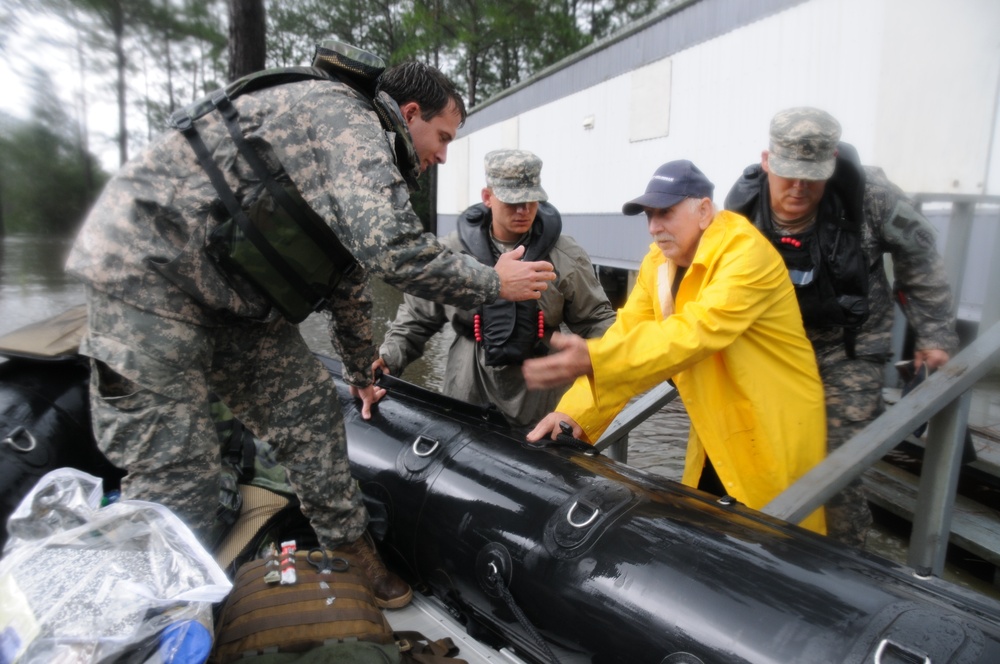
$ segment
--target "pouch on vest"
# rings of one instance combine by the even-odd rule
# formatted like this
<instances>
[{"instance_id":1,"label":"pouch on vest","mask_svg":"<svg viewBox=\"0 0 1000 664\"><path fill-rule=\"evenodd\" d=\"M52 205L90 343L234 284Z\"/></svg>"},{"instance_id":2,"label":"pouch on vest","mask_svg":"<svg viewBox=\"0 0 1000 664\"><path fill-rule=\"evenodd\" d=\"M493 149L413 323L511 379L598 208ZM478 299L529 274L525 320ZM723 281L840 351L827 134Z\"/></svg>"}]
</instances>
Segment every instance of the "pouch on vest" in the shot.
<instances>
[{"instance_id":1,"label":"pouch on vest","mask_svg":"<svg viewBox=\"0 0 1000 664\"><path fill-rule=\"evenodd\" d=\"M785 261L796 290L805 327L816 329L838 327L857 330L867 318L869 313L867 293L868 277L860 235L843 229L838 223L828 222L802 234L772 239ZM801 274L794 269L796 265L812 265L812 280L797 279ZM802 244L800 248L788 242Z\"/></svg>"},{"instance_id":2,"label":"pouch on vest","mask_svg":"<svg viewBox=\"0 0 1000 664\"><path fill-rule=\"evenodd\" d=\"M300 214L294 217L283 207L275 203L272 197L263 192L245 210L246 217L263 239L301 280L298 285L282 273L260 245L235 218L230 218L215 228L209 238L207 251L224 270L238 274L262 294L292 323L299 323L326 303L342 277L354 265L347 259L332 261L325 247L339 246L339 240L326 223L307 205L293 185L286 181L281 183L287 195L300 206ZM322 238L318 243L313 237Z\"/></svg>"},{"instance_id":3,"label":"pouch on vest","mask_svg":"<svg viewBox=\"0 0 1000 664\"><path fill-rule=\"evenodd\" d=\"M526 359L546 354L546 348L538 336L539 320L539 309L535 301L515 302L499 299L497 301L482 306L481 329L483 347L487 366L498 366L521 364Z\"/></svg>"},{"instance_id":4,"label":"pouch on vest","mask_svg":"<svg viewBox=\"0 0 1000 664\"><path fill-rule=\"evenodd\" d=\"M773 236L772 241L784 260L796 293L804 325L812 329L834 327L857 328L868 316L867 298L863 295L836 292L837 281L830 273L837 269L828 262L834 259L828 255L827 261L819 260L820 249L813 230L792 236ZM840 280L842 285L847 280Z\"/></svg>"},{"instance_id":5,"label":"pouch on vest","mask_svg":"<svg viewBox=\"0 0 1000 664\"><path fill-rule=\"evenodd\" d=\"M868 287L869 283L868 270L860 235L838 228L825 228L823 232L834 235L832 245L835 249L831 250L826 259L826 264L834 276L832 280L835 284L837 308L836 318L832 313L831 318L834 324L850 328L859 328L869 317Z\"/></svg>"}]
</instances>

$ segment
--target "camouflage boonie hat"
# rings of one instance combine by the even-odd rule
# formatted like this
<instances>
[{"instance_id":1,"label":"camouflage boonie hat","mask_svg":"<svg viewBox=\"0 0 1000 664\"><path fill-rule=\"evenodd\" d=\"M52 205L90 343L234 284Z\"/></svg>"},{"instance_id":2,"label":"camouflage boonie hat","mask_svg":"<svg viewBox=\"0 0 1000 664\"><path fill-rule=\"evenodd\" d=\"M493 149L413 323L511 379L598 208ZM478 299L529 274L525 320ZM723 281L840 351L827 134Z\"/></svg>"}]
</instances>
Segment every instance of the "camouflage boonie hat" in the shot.
<instances>
[{"instance_id":1,"label":"camouflage boonie hat","mask_svg":"<svg viewBox=\"0 0 1000 664\"><path fill-rule=\"evenodd\" d=\"M825 180L831 177L834 171L837 145L841 135L841 126L835 118L818 108L799 107L780 111L771 120L769 152L767 160L769 171L778 176L792 179Z\"/></svg>"},{"instance_id":2,"label":"camouflage boonie hat","mask_svg":"<svg viewBox=\"0 0 1000 664\"><path fill-rule=\"evenodd\" d=\"M485 155L486 185L501 202L511 204L546 201L548 197L540 183L541 159L533 153L523 150L494 150Z\"/></svg>"}]
</instances>

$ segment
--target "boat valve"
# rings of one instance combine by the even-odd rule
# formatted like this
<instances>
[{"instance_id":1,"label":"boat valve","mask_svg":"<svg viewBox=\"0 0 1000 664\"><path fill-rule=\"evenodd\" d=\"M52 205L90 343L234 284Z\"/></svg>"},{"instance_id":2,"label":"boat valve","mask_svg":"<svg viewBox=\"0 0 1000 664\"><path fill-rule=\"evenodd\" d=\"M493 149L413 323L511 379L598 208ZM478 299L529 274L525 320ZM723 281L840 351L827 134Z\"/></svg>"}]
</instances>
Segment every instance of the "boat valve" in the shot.
<instances>
[{"instance_id":1,"label":"boat valve","mask_svg":"<svg viewBox=\"0 0 1000 664\"><path fill-rule=\"evenodd\" d=\"M478 553L476 565L476 574L482 588L490 595L496 597L500 595L500 589L509 585L511 580L511 558L506 548L498 543L490 543Z\"/></svg>"}]
</instances>

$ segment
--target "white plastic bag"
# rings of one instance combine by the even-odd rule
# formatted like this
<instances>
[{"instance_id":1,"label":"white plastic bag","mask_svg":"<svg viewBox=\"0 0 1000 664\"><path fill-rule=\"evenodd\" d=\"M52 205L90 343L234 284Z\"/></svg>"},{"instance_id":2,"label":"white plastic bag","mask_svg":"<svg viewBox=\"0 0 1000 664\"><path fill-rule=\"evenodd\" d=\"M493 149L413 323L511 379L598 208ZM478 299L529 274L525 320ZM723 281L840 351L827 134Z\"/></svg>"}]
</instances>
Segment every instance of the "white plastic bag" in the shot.
<instances>
[{"instance_id":1,"label":"white plastic bag","mask_svg":"<svg viewBox=\"0 0 1000 664\"><path fill-rule=\"evenodd\" d=\"M89 662L141 664L145 662L197 662L203 651L206 659L212 631L212 603L222 601L232 588L227 577L185 524L165 507L144 501L125 500L101 507L101 480L78 470L63 467L44 476L11 515L8 524L9 538L0 563L0 663L38 664Z\"/></svg>"}]
</instances>

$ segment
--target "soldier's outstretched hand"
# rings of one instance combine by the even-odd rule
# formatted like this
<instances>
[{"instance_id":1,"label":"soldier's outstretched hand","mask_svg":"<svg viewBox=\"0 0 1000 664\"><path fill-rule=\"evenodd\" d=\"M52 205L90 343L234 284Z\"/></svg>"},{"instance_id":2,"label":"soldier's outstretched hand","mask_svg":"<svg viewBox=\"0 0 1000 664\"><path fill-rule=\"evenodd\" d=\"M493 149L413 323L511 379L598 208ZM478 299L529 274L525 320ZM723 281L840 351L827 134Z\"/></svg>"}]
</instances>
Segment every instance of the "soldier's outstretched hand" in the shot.
<instances>
[{"instance_id":1,"label":"soldier's outstretched hand","mask_svg":"<svg viewBox=\"0 0 1000 664\"><path fill-rule=\"evenodd\" d=\"M556 276L552 264L546 261L537 261L527 262L520 260L523 256L525 248L521 246L513 250L505 253L498 259L495 268L501 280L500 298L510 301L520 301L541 298L541 292L548 288L548 282L554 280Z\"/></svg>"},{"instance_id":2,"label":"soldier's outstretched hand","mask_svg":"<svg viewBox=\"0 0 1000 664\"><path fill-rule=\"evenodd\" d=\"M349 386L349 391L352 396L361 400L362 404L362 416L364 420L371 420L371 407L384 397L386 393L385 389L372 384L364 387Z\"/></svg>"}]
</instances>

